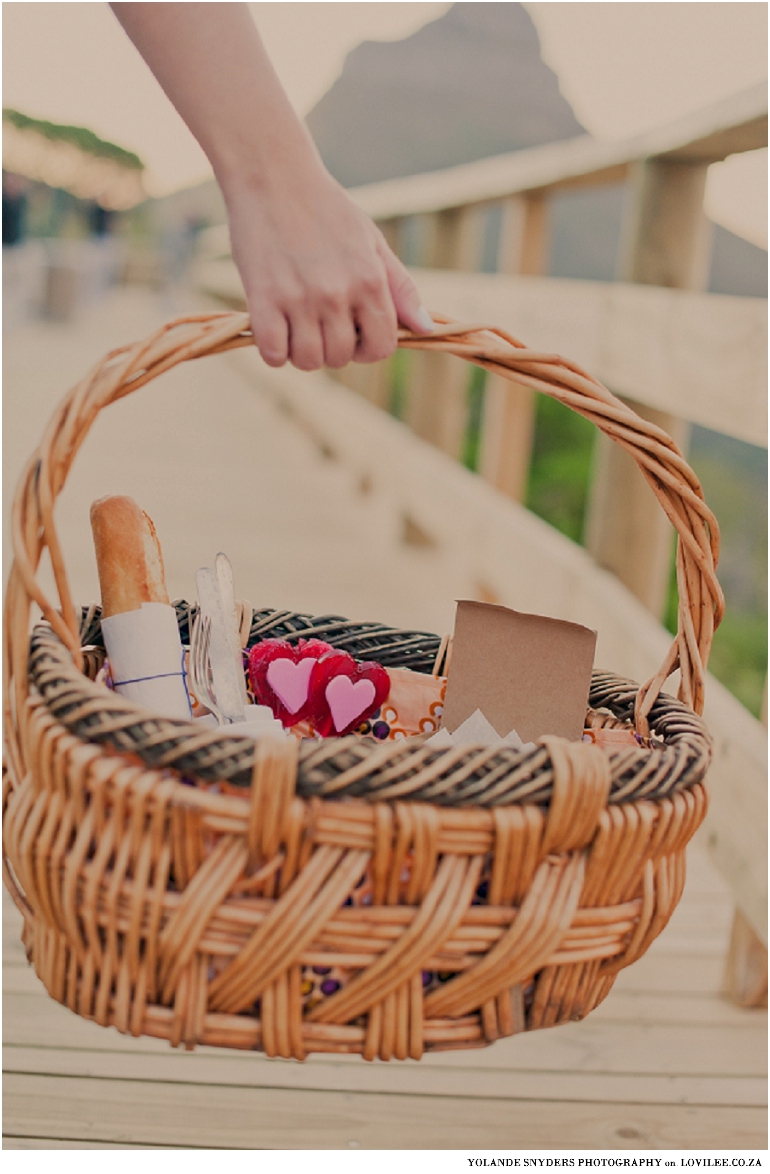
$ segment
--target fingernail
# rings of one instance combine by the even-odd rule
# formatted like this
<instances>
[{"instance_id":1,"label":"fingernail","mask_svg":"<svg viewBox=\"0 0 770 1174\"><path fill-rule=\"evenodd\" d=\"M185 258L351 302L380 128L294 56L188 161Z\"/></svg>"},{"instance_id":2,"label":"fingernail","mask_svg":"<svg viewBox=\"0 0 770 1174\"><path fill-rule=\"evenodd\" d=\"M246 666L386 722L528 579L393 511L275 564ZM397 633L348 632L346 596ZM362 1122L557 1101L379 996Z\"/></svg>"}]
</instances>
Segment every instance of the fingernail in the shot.
<instances>
[{"instance_id":1,"label":"fingernail","mask_svg":"<svg viewBox=\"0 0 770 1174\"><path fill-rule=\"evenodd\" d=\"M418 310L415 316L420 325L421 329L427 333L433 332L435 325L429 313L422 305Z\"/></svg>"}]
</instances>

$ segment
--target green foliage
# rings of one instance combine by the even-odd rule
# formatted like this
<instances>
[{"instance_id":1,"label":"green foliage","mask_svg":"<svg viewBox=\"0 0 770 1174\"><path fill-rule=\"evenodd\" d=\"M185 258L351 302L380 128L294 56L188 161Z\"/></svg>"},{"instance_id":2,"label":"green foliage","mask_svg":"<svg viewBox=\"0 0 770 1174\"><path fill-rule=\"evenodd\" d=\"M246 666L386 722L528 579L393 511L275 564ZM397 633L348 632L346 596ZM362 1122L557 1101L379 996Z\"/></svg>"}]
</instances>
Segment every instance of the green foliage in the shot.
<instances>
[{"instance_id":1,"label":"green foliage","mask_svg":"<svg viewBox=\"0 0 770 1174\"><path fill-rule=\"evenodd\" d=\"M549 397L537 396L535 427L531 467L526 502L527 507L568 537L579 543L583 541L584 522L590 481L595 429L586 419Z\"/></svg>"},{"instance_id":2,"label":"green foliage","mask_svg":"<svg viewBox=\"0 0 770 1174\"><path fill-rule=\"evenodd\" d=\"M390 401L387 409L396 419L403 420L405 415L408 390L409 374L412 353L404 349L398 349L390 360Z\"/></svg>"},{"instance_id":3,"label":"green foliage","mask_svg":"<svg viewBox=\"0 0 770 1174\"><path fill-rule=\"evenodd\" d=\"M678 615L678 591L677 584L675 551L671 563L667 596L663 621L664 626L670 633L675 634L677 629Z\"/></svg>"},{"instance_id":4,"label":"green foliage","mask_svg":"<svg viewBox=\"0 0 770 1174\"><path fill-rule=\"evenodd\" d=\"M766 611L758 610L743 611L732 607L728 595L725 616L714 637L709 663L709 670L754 716L760 717L767 671L768 628ZM672 560L672 571L666 607L665 626L672 634L676 632L678 601L675 566Z\"/></svg>"},{"instance_id":5,"label":"green foliage","mask_svg":"<svg viewBox=\"0 0 770 1174\"><path fill-rule=\"evenodd\" d=\"M22 130L32 130L52 141L63 141L71 143L86 153L99 157L110 159L126 168L134 170L144 170L144 165L137 155L99 137L87 128L56 124L43 120L35 119L9 108L3 108L3 120Z\"/></svg>"},{"instance_id":6,"label":"green foliage","mask_svg":"<svg viewBox=\"0 0 770 1174\"><path fill-rule=\"evenodd\" d=\"M761 710L767 670L768 623L766 615L740 613L728 611L715 636L708 668L750 712L759 718Z\"/></svg>"},{"instance_id":7,"label":"green foliage","mask_svg":"<svg viewBox=\"0 0 770 1174\"><path fill-rule=\"evenodd\" d=\"M474 365L471 369L467 388L467 425L463 443L462 462L466 467L473 471L477 471L479 457L485 393L486 373L483 369Z\"/></svg>"},{"instance_id":8,"label":"green foliage","mask_svg":"<svg viewBox=\"0 0 770 1174\"><path fill-rule=\"evenodd\" d=\"M722 534L722 546L719 563L719 576L731 610L747 614L762 613L766 610L768 553L767 450L697 427L693 431L688 457L702 484L706 501L716 515Z\"/></svg>"},{"instance_id":9,"label":"green foliage","mask_svg":"<svg viewBox=\"0 0 770 1174\"><path fill-rule=\"evenodd\" d=\"M722 544L718 573L726 601L725 617L714 638L709 669L755 716L760 716L767 669L767 570L768 560L767 525L767 450L700 428L693 428L688 458L703 487L705 498L720 524ZM675 572L672 568L665 622L670 631L676 631L677 599Z\"/></svg>"}]
</instances>

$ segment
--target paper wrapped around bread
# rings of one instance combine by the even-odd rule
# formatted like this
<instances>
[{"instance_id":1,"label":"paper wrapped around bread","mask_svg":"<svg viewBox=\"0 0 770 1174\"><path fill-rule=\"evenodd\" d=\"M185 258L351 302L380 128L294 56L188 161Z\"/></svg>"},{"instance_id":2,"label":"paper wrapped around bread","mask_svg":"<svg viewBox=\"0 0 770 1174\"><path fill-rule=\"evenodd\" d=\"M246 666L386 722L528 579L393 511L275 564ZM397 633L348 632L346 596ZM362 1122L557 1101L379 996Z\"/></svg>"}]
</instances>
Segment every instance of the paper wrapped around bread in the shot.
<instances>
[{"instance_id":1,"label":"paper wrapped around bread","mask_svg":"<svg viewBox=\"0 0 770 1174\"><path fill-rule=\"evenodd\" d=\"M152 521L132 498L112 495L95 501L91 507L91 518L102 601L102 628L114 689L134 702L163 716L189 718L191 713L182 646L174 610L169 601L160 544Z\"/></svg>"}]
</instances>

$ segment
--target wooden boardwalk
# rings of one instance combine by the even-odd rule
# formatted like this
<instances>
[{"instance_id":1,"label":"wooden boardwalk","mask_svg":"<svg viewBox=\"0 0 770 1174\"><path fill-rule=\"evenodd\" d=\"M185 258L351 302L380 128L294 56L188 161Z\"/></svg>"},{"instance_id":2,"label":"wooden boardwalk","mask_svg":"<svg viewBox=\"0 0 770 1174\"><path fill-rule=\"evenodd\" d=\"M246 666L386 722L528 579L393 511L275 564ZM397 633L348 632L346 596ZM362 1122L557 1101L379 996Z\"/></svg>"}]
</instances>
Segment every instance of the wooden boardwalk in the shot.
<instances>
[{"instance_id":1,"label":"wooden boardwalk","mask_svg":"<svg viewBox=\"0 0 770 1174\"><path fill-rule=\"evenodd\" d=\"M161 1041L126 1037L86 1022L51 1001L25 960L19 937L19 915L4 893L4 1148L27 1149L181 1147L311 1149L764 1149L766 1145L766 1015L730 1005L719 993L733 902L698 841L692 846L685 896L668 929L639 963L622 973L610 997L586 1022L507 1039L485 1050L430 1055L419 1063L368 1064L356 1057L312 1057L304 1064L218 1049L177 1052ZM343 469L327 460L224 359L206 361L165 377L163 384L111 409L85 447L59 512L75 599L96 598L87 511L91 498L107 492L132 492L155 518L164 545L171 593L190 595L194 569L223 547L234 559L237 586L254 601L446 630L453 593L439 552L404 547L374 498L360 494ZM12 484L59 396L108 346L137 337L174 313L173 305L134 292L114 297L73 328L21 325L5 340L5 485Z\"/></svg>"}]
</instances>

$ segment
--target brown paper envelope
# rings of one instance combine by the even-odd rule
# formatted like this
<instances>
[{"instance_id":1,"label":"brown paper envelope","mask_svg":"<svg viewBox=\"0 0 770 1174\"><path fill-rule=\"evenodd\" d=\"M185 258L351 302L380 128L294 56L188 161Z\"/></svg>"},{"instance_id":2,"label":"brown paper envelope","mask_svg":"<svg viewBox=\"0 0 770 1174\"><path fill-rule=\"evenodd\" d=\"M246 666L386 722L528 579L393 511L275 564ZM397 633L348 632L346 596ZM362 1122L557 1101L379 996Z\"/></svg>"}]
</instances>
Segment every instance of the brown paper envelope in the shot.
<instances>
[{"instance_id":1,"label":"brown paper envelope","mask_svg":"<svg viewBox=\"0 0 770 1174\"><path fill-rule=\"evenodd\" d=\"M514 728L525 743L548 733L579 741L584 727L597 634L581 625L541 616L519 613L503 606L460 600L458 604L442 723L451 733L478 708L503 738Z\"/></svg>"}]
</instances>

